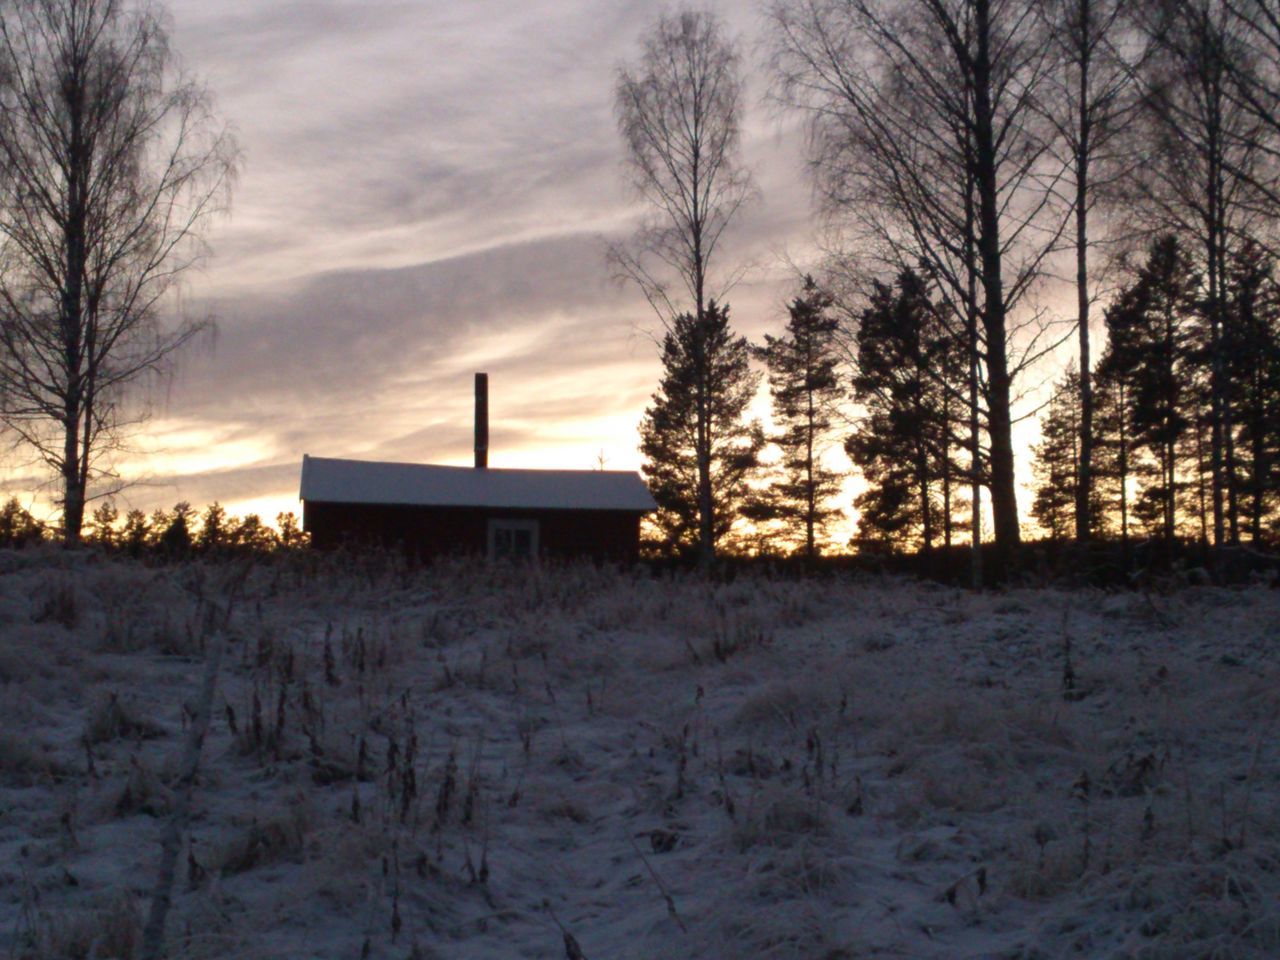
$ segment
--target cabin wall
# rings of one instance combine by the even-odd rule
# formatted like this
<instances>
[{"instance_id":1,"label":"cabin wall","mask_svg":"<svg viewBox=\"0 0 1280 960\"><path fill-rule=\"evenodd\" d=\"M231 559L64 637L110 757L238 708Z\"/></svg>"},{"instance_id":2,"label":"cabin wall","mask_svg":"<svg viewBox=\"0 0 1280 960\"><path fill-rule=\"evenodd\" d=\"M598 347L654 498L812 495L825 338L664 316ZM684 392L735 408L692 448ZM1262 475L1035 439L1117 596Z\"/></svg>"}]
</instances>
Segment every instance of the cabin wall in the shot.
<instances>
[{"instance_id":1,"label":"cabin wall","mask_svg":"<svg viewBox=\"0 0 1280 960\"><path fill-rule=\"evenodd\" d=\"M346 544L374 544L389 548L402 548L415 558L425 560L449 554L483 554L487 551L488 527L490 519L537 520L540 557L589 558L626 563L638 562L640 514L630 511L574 510L526 510L478 508L452 508L309 502L303 503L303 525L315 547L328 550Z\"/></svg>"}]
</instances>

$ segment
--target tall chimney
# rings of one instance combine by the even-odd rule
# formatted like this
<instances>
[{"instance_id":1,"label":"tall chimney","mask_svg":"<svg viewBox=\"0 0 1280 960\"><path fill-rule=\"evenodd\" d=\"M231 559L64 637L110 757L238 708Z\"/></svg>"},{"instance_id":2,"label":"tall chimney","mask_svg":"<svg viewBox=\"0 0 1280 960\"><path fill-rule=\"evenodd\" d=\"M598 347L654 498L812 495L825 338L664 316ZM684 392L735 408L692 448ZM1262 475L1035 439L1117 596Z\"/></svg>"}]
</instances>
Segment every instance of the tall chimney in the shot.
<instances>
[{"instance_id":1,"label":"tall chimney","mask_svg":"<svg viewBox=\"0 0 1280 960\"><path fill-rule=\"evenodd\" d=\"M475 469L487 469L487 459L489 440L488 417L488 378L486 373L475 373Z\"/></svg>"}]
</instances>

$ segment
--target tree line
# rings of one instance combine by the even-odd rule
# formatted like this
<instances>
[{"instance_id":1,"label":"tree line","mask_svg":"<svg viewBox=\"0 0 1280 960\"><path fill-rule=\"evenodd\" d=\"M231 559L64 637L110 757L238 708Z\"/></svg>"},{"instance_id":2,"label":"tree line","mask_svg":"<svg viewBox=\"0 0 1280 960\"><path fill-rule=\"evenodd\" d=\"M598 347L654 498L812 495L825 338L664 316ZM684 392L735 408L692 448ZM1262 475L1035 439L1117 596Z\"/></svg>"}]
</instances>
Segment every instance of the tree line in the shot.
<instances>
[{"instance_id":1,"label":"tree line","mask_svg":"<svg viewBox=\"0 0 1280 960\"><path fill-rule=\"evenodd\" d=\"M726 298L738 273L723 262L723 234L754 188L738 157L742 106L738 44L712 14L688 8L660 19L637 62L619 70L615 105L636 188L651 216L614 258L623 276L638 283L664 323L662 381L642 424L642 443L665 544L709 559L732 540L735 519L778 522L811 555L835 479L815 469L814 449L841 441L866 485L858 497L858 544L923 550L969 541L975 582L983 580L981 540L989 521L998 564L1007 563L1022 539L1013 436L1019 419L1040 417L1032 517L1055 539L1193 537L1215 548L1277 536L1277 327L1273 263L1280 198L1280 5L1271 0L777 0L769 7L767 46L774 104L804 120L810 176L828 254L791 308L787 332L753 353L766 364L780 434L770 438L742 418L755 385L750 347L728 328ZM783 479L770 483L750 477L770 439L781 449ZM1076 358L1041 410L1034 405L1048 369L1070 351ZM796 313L817 307L831 331L799 330ZM1091 337L1100 318L1107 337L1100 352ZM819 358L787 364L820 342Z\"/></svg>"},{"instance_id":2,"label":"tree line","mask_svg":"<svg viewBox=\"0 0 1280 960\"><path fill-rule=\"evenodd\" d=\"M94 509L83 533L83 542L98 548L135 557L160 557L168 559L181 559L194 555L216 555L259 554L299 548L307 544L308 538L293 511L278 513L273 527L254 512L241 516L230 515L217 501L198 512L187 502L179 502L170 511L159 507L149 514L135 507L121 515L114 502L107 500ZM62 539L61 532L36 518L13 497L0 507L0 548L26 547Z\"/></svg>"},{"instance_id":3,"label":"tree line","mask_svg":"<svg viewBox=\"0 0 1280 960\"><path fill-rule=\"evenodd\" d=\"M1217 411L1213 405L1214 333L1201 292L1202 278L1185 242L1172 233L1154 241L1143 263L1104 313L1109 342L1095 369L1094 413L1088 437L1096 456L1089 489L1091 536L1119 538L1126 548L1133 537L1223 542L1216 524L1225 523L1225 543L1273 544L1280 533L1280 289L1277 285L1274 256L1254 242L1230 251L1224 275L1220 318L1224 388ZM1043 438L1034 453L1038 483L1031 512L1052 537L1063 537L1070 528L1080 482L1081 376L1072 369L1056 385L1041 426ZM1215 422L1220 422L1220 466L1216 472L1213 453Z\"/></svg>"}]
</instances>

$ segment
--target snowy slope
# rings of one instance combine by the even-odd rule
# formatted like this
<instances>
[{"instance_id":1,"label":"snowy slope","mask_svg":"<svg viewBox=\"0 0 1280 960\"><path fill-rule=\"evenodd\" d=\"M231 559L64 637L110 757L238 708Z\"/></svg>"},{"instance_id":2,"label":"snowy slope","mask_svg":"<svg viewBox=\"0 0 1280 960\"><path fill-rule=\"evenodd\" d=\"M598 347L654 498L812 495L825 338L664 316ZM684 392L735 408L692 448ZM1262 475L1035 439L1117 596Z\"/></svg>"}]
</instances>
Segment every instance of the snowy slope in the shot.
<instances>
[{"instance_id":1,"label":"snowy slope","mask_svg":"<svg viewBox=\"0 0 1280 960\"><path fill-rule=\"evenodd\" d=\"M1280 687L1277 668L1280 591L1195 588L1160 596L1021 590L982 595L882 578L814 581L653 579L581 568L532 570L450 565L412 574L385 563L309 557L250 569L194 565L156 569L53 552L0 554L0 957L137 957L139 924L149 905L182 737L209 638L225 621L229 644L168 928L172 957L461 958L571 957L608 958L1280 957Z\"/></svg>"}]
</instances>

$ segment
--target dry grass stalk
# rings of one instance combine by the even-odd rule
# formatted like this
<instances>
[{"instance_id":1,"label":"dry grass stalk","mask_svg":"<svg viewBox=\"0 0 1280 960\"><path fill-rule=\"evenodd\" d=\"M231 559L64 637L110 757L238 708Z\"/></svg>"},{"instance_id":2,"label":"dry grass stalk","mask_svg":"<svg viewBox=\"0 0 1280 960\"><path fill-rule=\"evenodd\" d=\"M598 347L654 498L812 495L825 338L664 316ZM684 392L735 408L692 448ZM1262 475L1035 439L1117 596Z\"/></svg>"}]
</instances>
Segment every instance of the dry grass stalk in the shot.
<instances>
[{"instance_id":1,"label":"dry grass stalk","mask_svg":"<svg viewBox=\"0 0 1280 960\"><path fill-rule=\"evenodd\" d=\"M212 705L225 645L225 632L219 631L211 645L192 724L189 729L179 766L179 775L176 785L176 801L162 837L162 853L151 905L143 937L142 960L159 960L164 950L165 924L172 901L172 892L179 849L189 821L191 796L210 719Z\"/></svg>"},{"instance_id":2,"label":"dry grass stalk","mask_svg":"<svg viewBox=\"0 0 1280 960\"><path fill-rule=\"evenodd\" d=\"M637 855L641 860L650 876L653 880L666 904L668 914L676 923L683 932L687 933L687 927L678 912L673 898L647 858L632 838L630 844Z\"/></svg>"}]
</instances>

